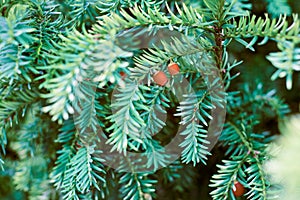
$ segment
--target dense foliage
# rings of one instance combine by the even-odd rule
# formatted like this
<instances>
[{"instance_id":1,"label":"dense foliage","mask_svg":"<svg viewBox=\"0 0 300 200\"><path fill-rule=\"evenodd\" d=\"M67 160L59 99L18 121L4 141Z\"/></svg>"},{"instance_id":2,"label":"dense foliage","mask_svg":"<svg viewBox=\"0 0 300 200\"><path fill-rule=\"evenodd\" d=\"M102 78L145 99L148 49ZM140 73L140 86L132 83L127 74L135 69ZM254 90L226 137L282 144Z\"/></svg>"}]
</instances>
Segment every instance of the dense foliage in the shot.
<instances>
[{"instance_id":1,"label":"dense foliage","mask_svg":"<svg viewBox=\"0 0 300 200\"><path fill-rule=\"evenodd\" d=\"M208 199L221 200L243 198L263 200L276 199L279 185L272 183L263 165L271 156L268 149L278 133L277 124L289 113L298 111L299 95L300 47L300 20L297 14L299 3L289 3L285 0L250 1L246 0L187 0L183 1L167 0L21 0L0 0L0 169L0 199ZM246 189L240 198L234 192L237 181ZM169 64L173 62L179 66L171 71ZM166 81L156 79L158 71Z\"/></svg>"}]
</instances>

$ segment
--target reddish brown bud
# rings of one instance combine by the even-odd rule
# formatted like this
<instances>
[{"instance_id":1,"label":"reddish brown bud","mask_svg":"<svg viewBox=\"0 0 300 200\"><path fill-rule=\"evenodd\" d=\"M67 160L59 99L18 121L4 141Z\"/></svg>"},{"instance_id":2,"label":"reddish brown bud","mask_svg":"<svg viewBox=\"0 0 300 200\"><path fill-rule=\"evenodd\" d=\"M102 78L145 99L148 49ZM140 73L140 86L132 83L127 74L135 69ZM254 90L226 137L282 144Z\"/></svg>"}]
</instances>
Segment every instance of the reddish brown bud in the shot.
<instances>
[{"instance_id":1,"label":"reddish brown bud","mask_svg":"<svg viewBox=\"0 0 300 200\"><path fill-rule=\"evenodd\" d=\"M234 186L232 190L233 192L235 197L239 197L243 195L245 193L245 189L244 187L240 182L236 181L234 182Z\"/></svg>"},{"instance_id":2,"label":"reddish brown bud","mask_svg":"<svg viewBox=\"0 0 300 200\"><path fill-rule=\"evenodd\" d=\"M161 86L164 86L168 81L168 79L166 75L163 71L159 71L157 72L153 75L153 79L155 83Z\"/></svg>"},{"instance_id":3,"label":"reddish brown bud","mask_svg":"<svg viewBox=\"0 0 300 200\"><path fill-rule=\"evenodd\" d=\"M171 62L168 66L168 70L169 72L172 76L178 74L180 72L180 68L179 68L178 64Z\"/></svg>"}]
</instances>

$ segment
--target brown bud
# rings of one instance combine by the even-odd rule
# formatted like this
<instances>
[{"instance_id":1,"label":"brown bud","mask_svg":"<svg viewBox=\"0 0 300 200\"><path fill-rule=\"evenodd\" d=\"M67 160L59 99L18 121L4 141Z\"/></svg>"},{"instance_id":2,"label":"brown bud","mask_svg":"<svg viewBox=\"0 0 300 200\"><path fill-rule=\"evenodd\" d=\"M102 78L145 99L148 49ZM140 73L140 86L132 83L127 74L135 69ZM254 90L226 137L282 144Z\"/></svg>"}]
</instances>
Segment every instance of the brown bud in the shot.
<instances>
[{"instance_id":1,"label":"brown bud","mask_svg":"<svg viewBox=\"0 0 300 200\"><path fill-rule=\"evenodd\" d=\"M168 79L166 75L163 71L159 71L157 72L153 75L153 79L155 83L161 86L164 86L168 81Z\"/></svg>"},{"instance_id":2,"label":"brown bud","mask_svg":"<svg viewBox=\"0 0 300 200\"><path fill-rule=\"evenodd\" d=\"M179 68L178 64L171 62L168 66L168 70L169 72L172 76L178 74L180 72L180 68Z\"/></svg>"}]
</instances>

